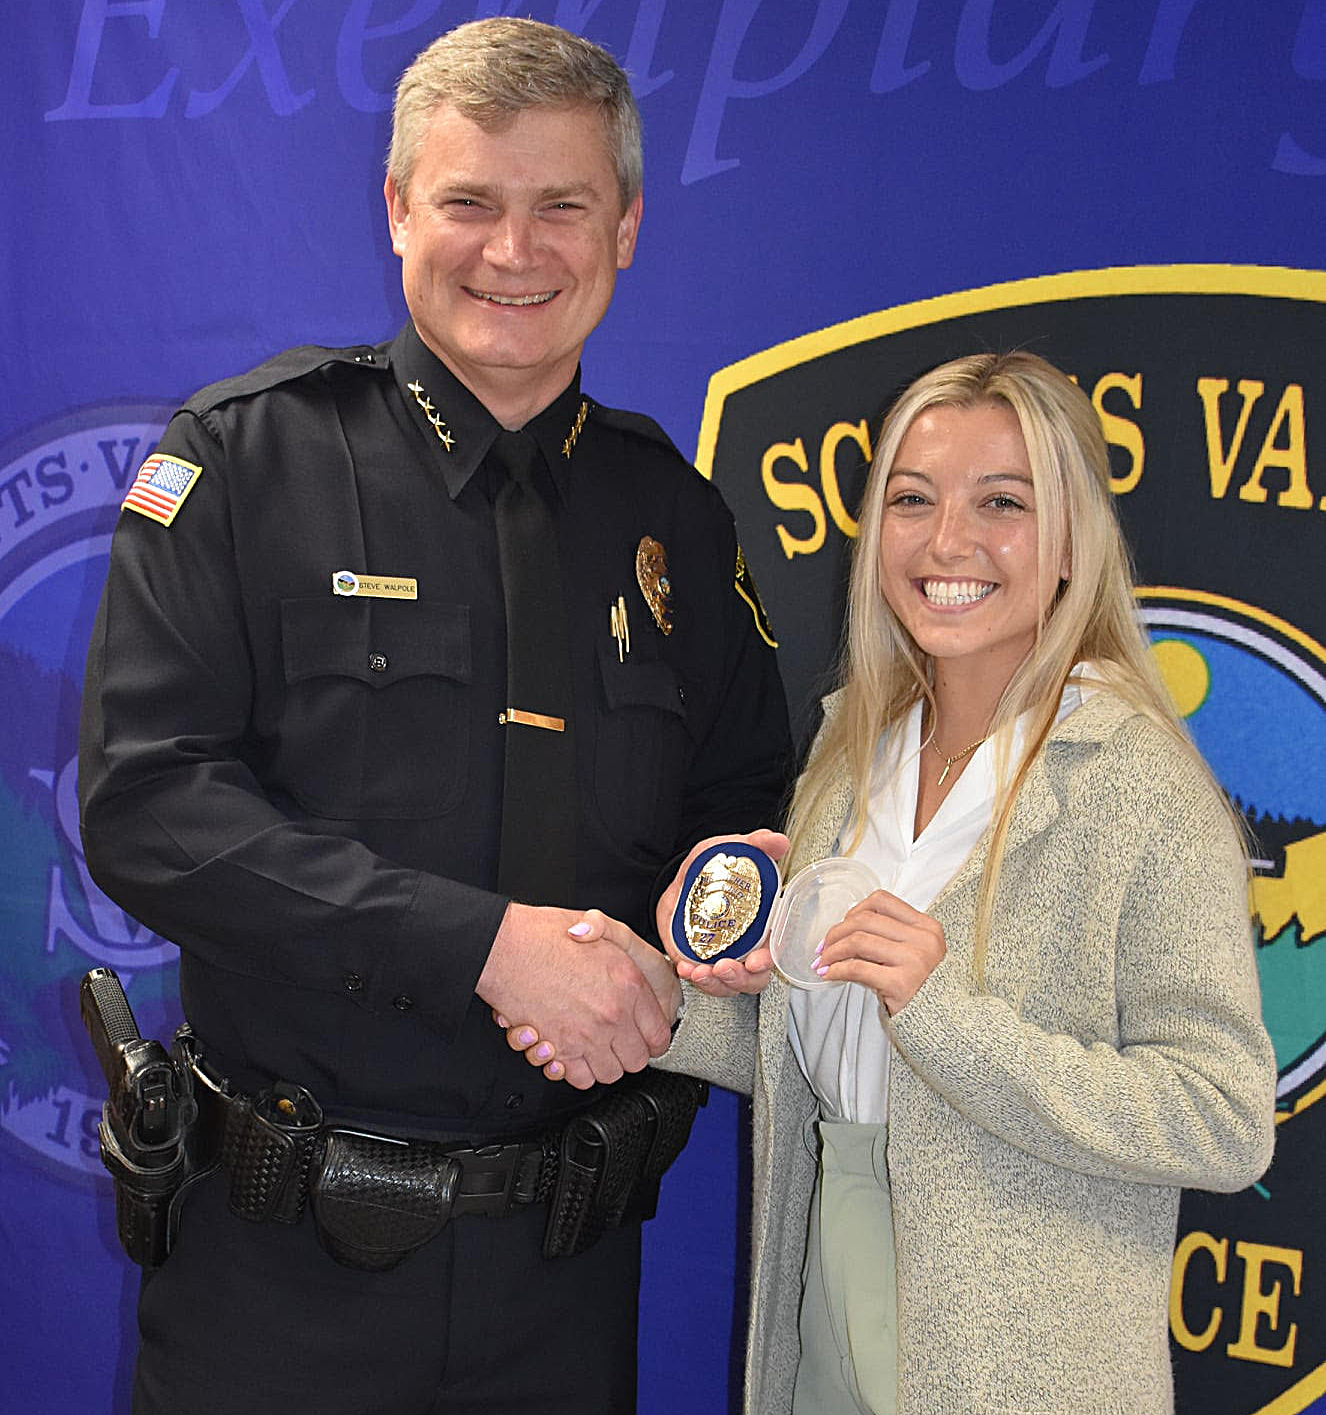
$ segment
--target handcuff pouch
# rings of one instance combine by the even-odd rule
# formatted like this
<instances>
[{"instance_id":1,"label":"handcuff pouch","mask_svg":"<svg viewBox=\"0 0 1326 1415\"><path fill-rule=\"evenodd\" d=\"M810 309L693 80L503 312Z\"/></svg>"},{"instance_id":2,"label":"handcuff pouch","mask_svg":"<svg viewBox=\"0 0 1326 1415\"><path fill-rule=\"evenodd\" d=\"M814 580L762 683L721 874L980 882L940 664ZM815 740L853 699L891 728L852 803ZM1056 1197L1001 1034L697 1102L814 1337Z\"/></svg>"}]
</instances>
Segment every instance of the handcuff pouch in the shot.
<instances>
[{"instance_id":1,"label":"handcuff pouch","mask_svg":"<svg viewBox=\"0 0 1326 1415\"><path fill-rule=\"evenodd\" d=\"M342 1265L369 1271L387 1271L440 1233L450 1218L462 1166L435 1144L398 1142L345 1130L327 1130L323 1159L311 1183L311 1209L323 1248Z\"/></svg>"}]
</instances>

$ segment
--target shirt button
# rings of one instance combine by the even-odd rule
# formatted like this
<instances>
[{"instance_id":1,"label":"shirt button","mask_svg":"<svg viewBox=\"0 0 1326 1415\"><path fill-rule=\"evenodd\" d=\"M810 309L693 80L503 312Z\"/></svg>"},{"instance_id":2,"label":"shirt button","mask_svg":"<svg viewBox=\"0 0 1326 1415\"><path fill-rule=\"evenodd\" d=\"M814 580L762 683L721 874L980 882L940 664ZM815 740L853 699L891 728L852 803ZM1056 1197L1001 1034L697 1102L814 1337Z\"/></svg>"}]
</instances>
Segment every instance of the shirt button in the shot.
<instances>
[{"instance_id":1,"label":"shirt button","mask_svg":"<svg viewBox=\"0 0 1326 1415\"><path fill-rule=\"evenodd\" d=\"M343 982L346 991L353 993L361 991L364 987L364 983L362 977L356 973L349 973L344 977Z\"/></svg>"},{"instance_id":2,"label":"shirt button","mask_svg":"<svg viewBox=\"0 0 1326 1415\"><path fill-rule=\"evenodd\" d=\"M524 1098L521 1093L511 1093L506 1097L504 1102L506 1109L513 1111L519 1109L523 1104Z\"/></svg>"},{"instance_id":3,"label":"shirt button","mask_svg":"<svg viewBox=\"0 0 1326 1415\"><path fill-rule=\"evenodd\" d=\"M405 1012L411 1010L414 1005L414 1001L412 997L406 994L400 994L393 999L392 1004L398 1011Z\"/></svg>"},{"instance_id":4,"label":"shirt button","mask_svg":"<svg viewBox=\"0 0 1326 1415\"><path fill-rule=\"evenodd\" d=\"M381 653L374 653L369 655L368 664L369 669L376 673L385 672L389 665L389 661L386 655Z\"/></svg>"}]
</instances>

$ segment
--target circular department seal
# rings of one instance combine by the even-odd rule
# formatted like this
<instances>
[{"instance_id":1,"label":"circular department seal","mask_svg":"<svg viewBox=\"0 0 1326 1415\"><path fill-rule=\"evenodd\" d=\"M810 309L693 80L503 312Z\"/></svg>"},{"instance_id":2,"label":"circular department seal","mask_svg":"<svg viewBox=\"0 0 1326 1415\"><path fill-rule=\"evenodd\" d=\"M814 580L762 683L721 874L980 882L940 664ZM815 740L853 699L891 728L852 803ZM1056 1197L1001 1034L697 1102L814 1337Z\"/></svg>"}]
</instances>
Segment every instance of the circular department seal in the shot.
<instances>
[{"instance_id":1,"label":"circular department seal","mask_svg":"<svg viewBox=\"0 0 1326 1415\"><path fill-rule=\"evenodd\" d=\"M1291 625L1230 598L1172 589L1146 590L1138 594L1157 658L1178 707L1204 756L1249 825L1255 854L1252 894L1265 1018L1275 1046L1280 1079L1276 1093L1282 1124L1326 1097L1326 653Z\"/></svg>"},{"instance_id":2,"label":"circular department seal","mask_svg":"<svg viewBox=\"0 0 1326 1415\"><path fill-rule=\"evenodd\" d=\"M108 1180L98 1157L96 1126L106 1088L80 1020L78 990L81 975L95 966L112 966L120 976L143 1035L169 1038L178 1012L176 949L138 924L102 894L89 877L79 839L76 786L78 716L85 652L105 574L111 534L123 496L163 430L172 409L159 405L110 405L81 410L31 429L0 448L0 831L6 864L0 919L6 944L0 955L0 1136L26 1160L67 1177Z\"/></svg>"},{"instance_id":3,"label":"circular department seal","mask_svg":"<svg viewBox=\"0 0 1326 1415\"><path fill-rule=\"evenodd\" d=\"M1326 1336L1310 1318L1305 1282L1326 1263L1317 1175L1326 1133L1326 649L1294 625L1244 602L1204 592L1147 588L1138 594L1158 663L1194 739L1249 828L1254 854L1251 896L1263 1012L1278 1063L1276 1160L1260 1182L1234 1196L1185 1192L1171 1298L1171 1329L1176 1349L1176 1373L1197 1407L1283 1414L1308 1410L1326 1389Z\"/></svg>"}]
</instances>

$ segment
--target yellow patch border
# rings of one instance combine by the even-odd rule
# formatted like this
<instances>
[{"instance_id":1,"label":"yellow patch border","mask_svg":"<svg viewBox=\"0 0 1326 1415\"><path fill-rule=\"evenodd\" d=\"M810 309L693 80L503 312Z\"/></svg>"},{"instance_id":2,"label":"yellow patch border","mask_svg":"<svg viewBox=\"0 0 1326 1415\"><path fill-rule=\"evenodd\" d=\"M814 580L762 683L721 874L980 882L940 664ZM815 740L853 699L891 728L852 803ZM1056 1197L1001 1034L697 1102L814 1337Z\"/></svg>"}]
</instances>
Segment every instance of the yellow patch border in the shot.
<instances>
[{"instance_id":1,"label":"yellow patch border","mask_svg":"<svg viewBox=\"0 0 1326 1415\"><path fill-rule=\"evenodd\" d=\"M1247 295L1326 303L1326 272L1285 267L1223 264L1180 264L1112 267L1058 273L1005 282L923 299L856 317L783 342L717 370L710 376L694 463L703 476L713 479L713 459L726 398L746 387L804 363L883 336L970 315L1061 300L1117 296L1190 294Z\"/></svg>"}]
</instances>

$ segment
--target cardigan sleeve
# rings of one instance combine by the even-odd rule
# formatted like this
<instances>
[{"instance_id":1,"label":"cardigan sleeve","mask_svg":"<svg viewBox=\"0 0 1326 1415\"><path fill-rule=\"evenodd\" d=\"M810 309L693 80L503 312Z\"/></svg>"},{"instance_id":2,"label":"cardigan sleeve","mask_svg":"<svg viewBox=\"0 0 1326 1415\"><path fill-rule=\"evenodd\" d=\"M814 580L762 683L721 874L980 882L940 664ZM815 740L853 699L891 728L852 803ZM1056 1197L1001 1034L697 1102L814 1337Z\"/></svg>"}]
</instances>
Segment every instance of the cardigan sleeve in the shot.
<instances>
[{"instance_id":1,"label":"cardigan sleeve","mask_svg":"<svg viewBox=\"0 0 1326 1415\"><path fill-rule=\"evenodd\" d=\"M1117 855L1119 838L1135 830L1131 867L1124 868L1113 959L1118 1043L1090 1040L1030 1024L1006 998L977 991L964 962L951 951L890 1025L904 1060L953 1107L987 1132L1037 1157L1083 1174L1231 1192L1252 1183L1269 1165L1273 1143L1275 1059L1263 1022L1249 924L1246 870L1232 831L1211 788L1171 759L1166 773L1147 761L1144 809L1120 815L1105 809L1110 795L1132 790L1140 777L1113 767L1098 821L1100 852ZM1064 881L1039 881L1023 893L1020 905L1006 907L1003 888L992 931L1002 947L1016 947L1017 922L1037 907L1037 890L1064 890Z\"/></svg>"},{"instance_id":2,"label":"cardigan sleeve","mask_svg":"<svg viewBox=\"0 0 1326 1415\"><path fill-rule=\"evenodd\" d=\"M682 980L683 1000L681 1015L668 1051L653 1063L661 1069L695 1076L730 1090L749 1095L753 1093L755 1066L759 996L741 995L715 999Z\"/></svg>"}]
</instances>

